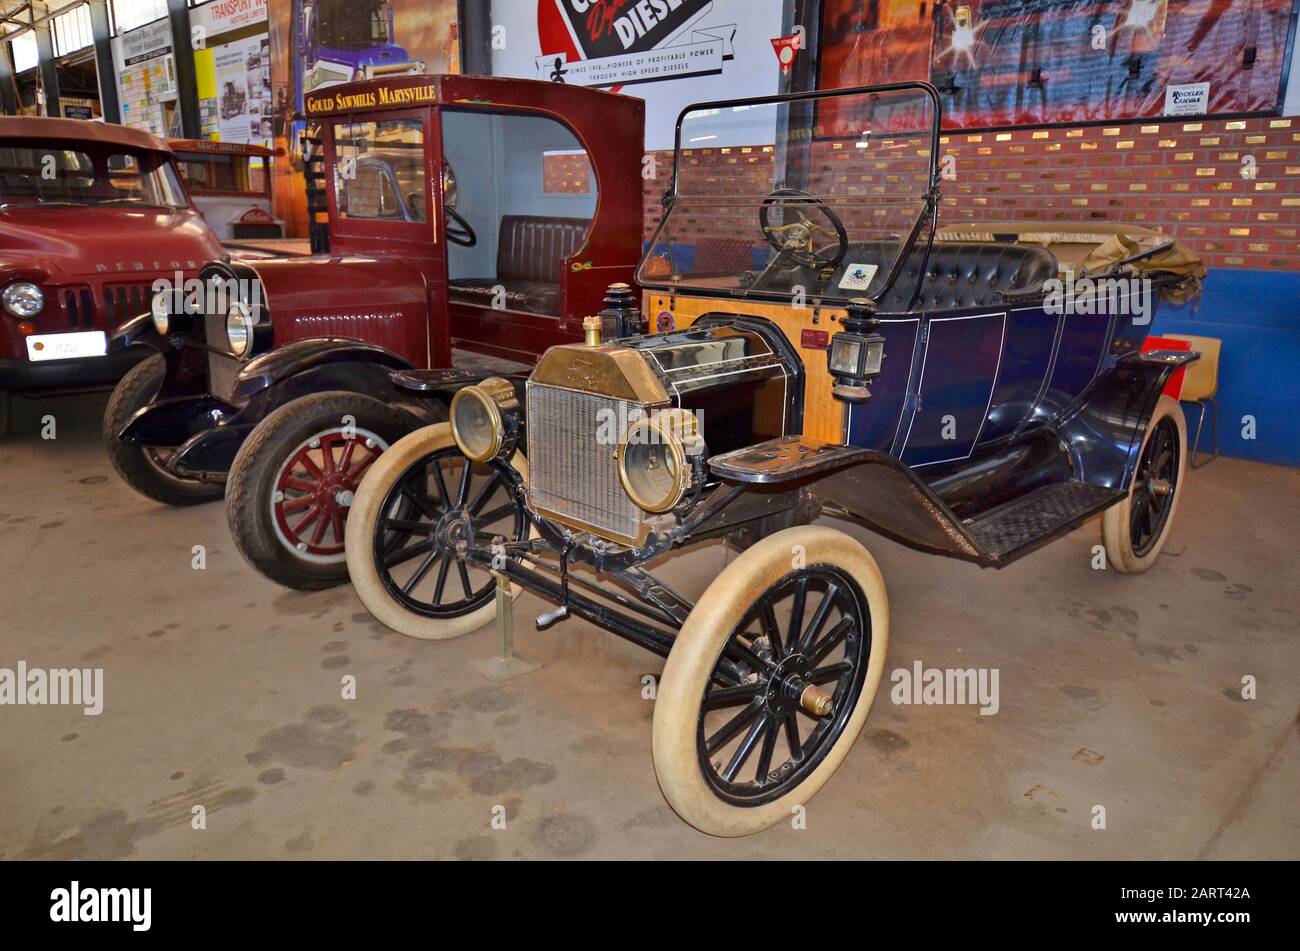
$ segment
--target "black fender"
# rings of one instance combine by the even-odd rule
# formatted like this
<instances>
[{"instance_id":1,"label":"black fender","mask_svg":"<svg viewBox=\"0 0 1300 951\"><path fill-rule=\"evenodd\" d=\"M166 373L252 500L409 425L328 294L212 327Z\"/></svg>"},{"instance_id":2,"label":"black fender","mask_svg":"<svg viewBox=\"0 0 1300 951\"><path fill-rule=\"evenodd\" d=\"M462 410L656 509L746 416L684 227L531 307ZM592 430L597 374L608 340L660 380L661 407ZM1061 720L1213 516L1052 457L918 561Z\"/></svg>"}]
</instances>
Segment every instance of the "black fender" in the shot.
<instances>
[{"instance_id":1,"label":"black fender","mask_svg":"<svg viewBox=\"0 0 1300 951\"><path fill-rule=\"evenodd\" d=\"M292 378L315 370L342 365L357 368L359 378L388 380L388 371L394 369L412 369L413 365L398 354L373 344L342 338L316 338L286 344L250 360L237 375L232 397L239 402L250 400L268 389L279 386ZM383 371L377 374L366 372L366 368L375 368ZM350 389L354 387L341 386L335 388ZM335 378L340 374L324 374Z\"/></svg>"},{"instance_id":2,"label":"black fender","mask_svg":"<svg viewBox=\"0 0 1300 951\"><path fill-rule=\"evenodd\" d=\"M824 443L799 435L789 435L711 458L708 464L714 476L761 491L811 484L813 493L824 502L832 503L871 525L873 529L904 544L936 554L983 563L988 559L959 519L915 472L888 453L845 445Z\"/></svg>"},{"instance_id":3,"label":"black fender","mask_svg":"<svg viewBox=\"0 0 1300 951\"><path fill-rule=\"evenodd\" d=\"M1074 404L1048 425L1058 436L1069 455L1075 478L1088 484L1127 492L1138 461L1139 452L1149 423L1168 380L1177 369L1199 359L1201 354L1195 351L1149 351L1128 354L1118 359L1113 367L1099 375Z\"/></svg>"},{"instance_id":4,"label":"black fender","mask_svg":"<svg viewBox=\"0 0 1300 951\"><path fill-rule=\"evenodd\" d=\"M177 475L190 478L199 478L211 481L225 481L236 456L243 443L256 427L256 422L234 420L195 435L180 446L168 461L168 468Z\"/></svg>"},{"instance_id":5,"label":"black fender","mask_svg":"<svg viewBox=\"0 0 1300 951\"><path fill-rule=\"evenodd\" d=\"M115 353L136 345L144 345L160 352L167 350L169 346L168 339L157 332L151 314L144 314L131 319L119 327L110 337L108 347L110 353Z\"/></svg>"},{"instance_id":6,"label":"black fender","mask_svg":"<svg viewBox=\"0 0 1300 951\"><path fill-rule=\"evenodd\" d=\"M815 441L799 435L786 436L709 459L709 468L715 477L759 492L809 485L813 493L894 540L921 550L991 566L1001 566L1125 497L1149 422L1171 373L1201 356L1184 350L1126 354L1097 378L1078 400L1054 419L1005 444L987 448L944 477L928 482L898 459L883 452ZM1016 504L1030 501L1037 492L1079 486L1069 509L1044 522L1042 532L1024 531L1013 546L990 544L990 533L978 528L997 521Z\"/></svg>"},{"instance_id":7,"label":"black fender","mask_svg":"<svg viewBox=\"0 0 1300 951\"><path fill-rule=\"evenodd\" d=\"M228 423L239 412L237 408L209 394L155 400L136 412L118 435L123 442L135 445L162 447L177 447L199 434Z\"/></svg>"}]
</instances>

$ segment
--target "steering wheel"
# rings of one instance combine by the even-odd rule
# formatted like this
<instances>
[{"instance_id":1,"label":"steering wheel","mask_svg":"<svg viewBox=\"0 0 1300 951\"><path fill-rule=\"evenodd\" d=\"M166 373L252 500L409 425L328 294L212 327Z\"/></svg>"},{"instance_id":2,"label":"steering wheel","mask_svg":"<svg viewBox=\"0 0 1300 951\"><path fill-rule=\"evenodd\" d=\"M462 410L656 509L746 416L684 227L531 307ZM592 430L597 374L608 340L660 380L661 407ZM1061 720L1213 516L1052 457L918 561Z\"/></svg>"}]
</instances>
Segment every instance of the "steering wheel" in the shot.
<instances>
[{"instance_id":1,"label":"steering wheel","mask_svg":"<svg viewBox=\"0 0 1300 951\"><path fill-rule=\"evenodd\" d=\"M455 209L458 199L458 184L452 165L448 162L444 165L442 178L445 230L448 240L463 247L474 247L477 243L477 237L471 225Z\"/></svg>"},{"instance_id":2,"label":"steering wheel","mask_svg":"<svg viewBox=\"0 0 1300 951\"><path fill-rule=\"evenodd\" d=\"M763 200L759 210L760 225L765 238L778 253L768 270L776 269L778 260L782 262L778 269L787 269L794 263L818 271L834 270L846 256L849 248L849 239L843 222L823 200L806 191L795 188L780 188ZM772 207L779 206L793 206L798 220L786 225L773 226L769 223ZM836 238L837 244L832 252L826 247L819 251L814 249L814 238L817 233ZM815 209L823 214L833 228L829 229L809 218L802 208Z\"/></svg>"},{"instance_id":3,"label":"steering wheel","mask_svg":"<svg viewBox=\"0 0 1300 951\"><path fill-rule=\"evenodd\" d=\"M477 243L477 237L471 225L457 212L449 206L445 206L445 232L449 241L464 247L474 247Z\"/></svg>"}]
</instances>

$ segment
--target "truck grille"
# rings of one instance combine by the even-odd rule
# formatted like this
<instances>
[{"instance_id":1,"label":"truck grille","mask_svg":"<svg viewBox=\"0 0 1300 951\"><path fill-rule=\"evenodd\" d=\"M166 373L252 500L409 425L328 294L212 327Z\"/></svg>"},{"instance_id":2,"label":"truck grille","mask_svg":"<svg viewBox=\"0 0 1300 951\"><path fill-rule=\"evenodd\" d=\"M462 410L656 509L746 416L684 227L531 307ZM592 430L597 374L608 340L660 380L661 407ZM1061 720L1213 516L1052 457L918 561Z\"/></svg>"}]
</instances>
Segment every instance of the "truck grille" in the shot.
<instances>
[{"instance_id":1,"label":"truck grille","mask_svg":"<svg viewBox=\"0 0 1300 951\"><path fill-rule=\"evenodd\" d=\"M630 402L529 382L527 402L529 492L534 510L582 525L601 535L632 542L639 538L643 515L624 490L618 477L616 451L626 432L628 422L640 416L640 407ZM600 440L598 434L618 437Z\"/></svg>"},{"instance_id":2,"label":"truck grille","mask_svg":"<svg viewBox=\"0 0 1300 951\"><path fill-rule=\"evenodd\" d=\"M93 292L87 287L69 289L63 290L63 300L64 310L68 318L69 326L72 330L95 329L95 313Z\"/></svg>"},{"instance_id":3,"label":"truck grille","mask_svg":"<svg viewBox=\"0 0 1300 951\"><path fill-rule=\"evenodd\" d=\"M152 294L152 284L130 284L128 285L107 285L103 288L105 317L109 326L115 328L127 321L150 311L150 305Z\"/></svg>"}]
</instances>

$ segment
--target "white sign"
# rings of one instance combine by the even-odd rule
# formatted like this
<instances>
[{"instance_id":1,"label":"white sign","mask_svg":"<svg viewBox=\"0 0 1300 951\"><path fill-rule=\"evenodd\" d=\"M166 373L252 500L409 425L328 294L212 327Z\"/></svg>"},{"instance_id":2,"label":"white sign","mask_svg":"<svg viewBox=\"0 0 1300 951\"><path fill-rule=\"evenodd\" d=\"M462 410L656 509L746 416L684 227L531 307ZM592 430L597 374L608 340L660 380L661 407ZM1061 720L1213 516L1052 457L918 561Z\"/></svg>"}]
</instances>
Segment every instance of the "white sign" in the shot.
<instances>
[{"instance_id":1,"label":"white sign","mask_svg":"<svg viewBox=\"0 0 1300 951\"><path fill-rule=\"evenodd\" d=\"M172 40L170 19L164 18L120 35L120 53L119 68L132 66L148 60L172 53Z\"/></svg>"},{"instance_id":2,"label":"white sign","mask_svg":"<svg viewBox=\"0 0 1300 951\"><path fill-rule=\"evenodd\" d=\"M492 74L499 76L534 79L607 89L643 98L646 102L646 147L657 150L673 148L676 119L685 105L778 93L782 69L772 54L772 39L781 35L784 0L624 0L620 2L581 0L492 0L492 19L503 28L502 42L493 45Z\"/></svg>"},{"instance_id":3,"label":"white sign","mask_svg":"<svg viewBox=\"0 0 1300 951\"><path fill-rule=\"evenodd\" d=\"M839 284L841 290L865 291L868 289L878 270L878 264L861 264L855 263L848 266Z\"/></svg>"},{"instance_id":4,"label":"white sign","mask_svg":"<svg viewBox=\"0 0 1300 951\"><path fill-rule=\"evenodd\" d=\"M1205 83L1166 86L1164 115L1170 116L1202 115L1208 112L1210 83Z\"/></svg>"},{"instance_id":5,"label":"white sign","mask_svg":"<svg viewBox=\"0 0 1300 951\"><path fill-rule=\"evenodd\" d=\"M722 72L724 59L735 54L727 53L737 27L728 25L722 37L664 49L584 60L569 63L557 56L538 56L536 62L538 79L595 87L605 87L667 80Z\"/></svg>"},{"instance_id":6,"label":"white sign","mask_svg":"<svg viewBox=\"0 0 1300 951\"><path fill-rule=\"evenodd\" d=\"M192 10L190 15L192 24L204 26L211 37L245 26L265 22L267 18L267 0L214 0Z\"/></svg>"}]
</instances>

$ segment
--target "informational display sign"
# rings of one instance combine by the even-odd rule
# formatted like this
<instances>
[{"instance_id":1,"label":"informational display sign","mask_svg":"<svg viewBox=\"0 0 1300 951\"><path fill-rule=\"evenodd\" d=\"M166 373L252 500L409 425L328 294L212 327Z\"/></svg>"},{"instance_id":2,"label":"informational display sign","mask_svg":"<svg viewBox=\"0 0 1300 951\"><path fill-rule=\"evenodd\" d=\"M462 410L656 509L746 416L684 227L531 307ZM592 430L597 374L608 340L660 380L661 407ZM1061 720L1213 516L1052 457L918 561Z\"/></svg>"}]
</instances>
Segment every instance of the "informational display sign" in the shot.
<instances>
[{"instance_id":1,"label":"informational display sign","mask_svg":"<svg viewBox=\"0 0 1300 951\"><path fill-rule=\"evenodd\" d=\"M224 141L270 146L273 140L274 111L271 89L271 63L266 0L213 0L191 11L192 29L201 31L202 46L194 51L203 135Z\"/></svg>"},{"instance_id":2,"label":"informational display sign","mask_svg":"<svg viewBox=\"0 0 1300 951\"><path fill-rule=\"evenodd\" d=\"M647 103L647 147L654 149L672 148L675 120L682 108L692 102L771 94L778 91L782 64L772 54L772 39L782 34L782 0L646 0L634 3L615 0L493 0L493 24L506 30L504 42L493 44L493 74L600 88L643 97Z\"/></svg>"},{"instance_id":3,"label":"informational display sign","mask_svg":"<svg viewBox=\"0 0 1300 951\"><path fill-rule=\"evenodd\" d=\"M942 91L945 127L959 129L1132 119L1174 115L1275 112L1280 108L1297 0L951 0L920 2L916 0L824 0L820 83L826 88L926 79Z\"/></svg>"},{"instance_id":4,"label":"informational display sign","mask_svg":"<svg viewBox=\"0 0 1300 951\"><path fill-rule=\"evenodd\" d=\"M169 19L163 18L113 38L112 49L116 68L122 123L163 137L180 133L175 127L177 89L174 57Z\"/></svg>"}]
</instances>

